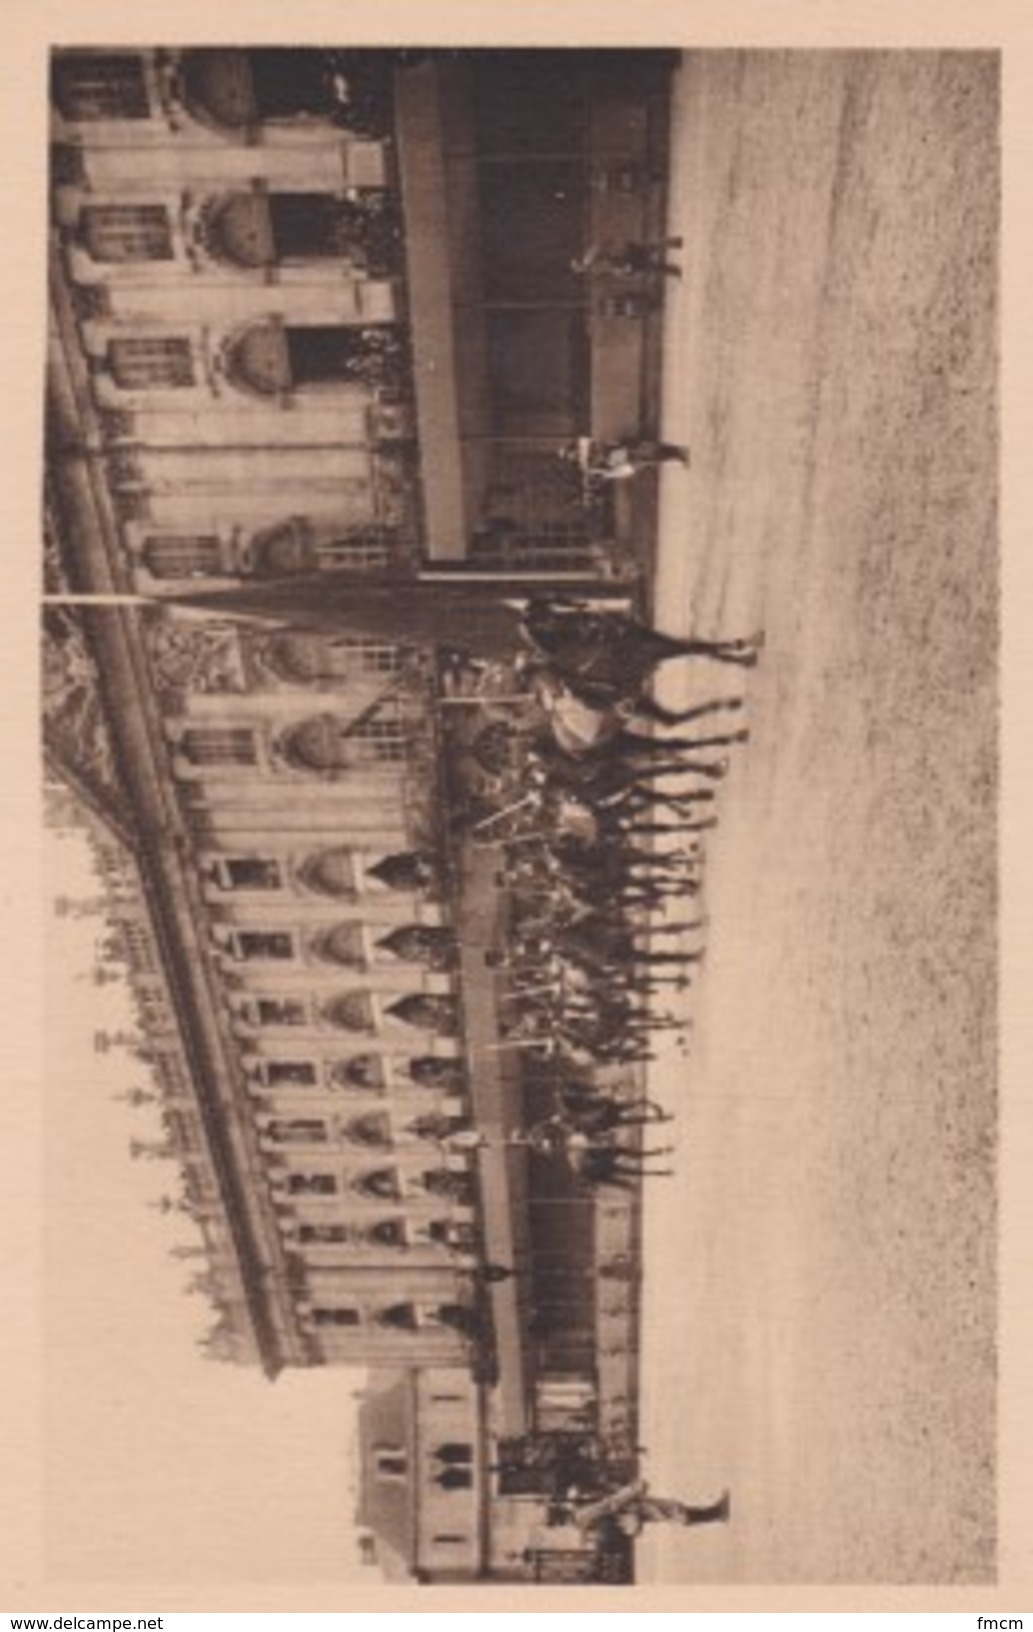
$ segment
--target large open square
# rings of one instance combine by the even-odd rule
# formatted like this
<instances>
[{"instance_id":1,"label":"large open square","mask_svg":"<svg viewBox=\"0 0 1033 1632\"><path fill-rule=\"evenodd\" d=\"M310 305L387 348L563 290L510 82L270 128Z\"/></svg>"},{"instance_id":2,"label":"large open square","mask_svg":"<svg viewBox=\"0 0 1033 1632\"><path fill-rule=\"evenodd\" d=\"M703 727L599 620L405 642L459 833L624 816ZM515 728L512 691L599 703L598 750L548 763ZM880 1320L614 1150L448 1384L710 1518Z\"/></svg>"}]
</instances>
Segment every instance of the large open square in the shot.
<instances>
[{"instance_id":1,"label":"large open square","mask_svg":"<svg viewBox=\"0 0 1033 1632\"><path fill-rule=\"evenodd\" d=\"M753 739L733 767L710 852L708 966L693 996L695 1052L656 1074L679 1113L678 1177L646 1185L646 1434L655 1484L731 1485L735 1520L725 1531L664 1533L648 1545L649 1575L668 1580L943 1582L992 1576L994 1552L996 889L996 395L997 69L994 59L959 55L699 54L688 57L675 88L671 230L685 234L685 277L668 310L665 430L692 445L692 471L664 473L657 606L666 626L729 634L764 627L766 650L747 688Z\"/></svg>"}]
</instances>

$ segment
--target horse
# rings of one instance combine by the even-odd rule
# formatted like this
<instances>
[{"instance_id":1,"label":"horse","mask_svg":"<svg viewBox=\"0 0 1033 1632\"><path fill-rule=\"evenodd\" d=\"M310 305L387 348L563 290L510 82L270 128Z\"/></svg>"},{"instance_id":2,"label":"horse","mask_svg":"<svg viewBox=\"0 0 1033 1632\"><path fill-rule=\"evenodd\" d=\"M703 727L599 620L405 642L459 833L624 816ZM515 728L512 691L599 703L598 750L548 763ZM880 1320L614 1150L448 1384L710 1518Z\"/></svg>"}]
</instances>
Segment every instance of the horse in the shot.
<instances>
[{"instance_id":1,"label":"horse","mask_svg":"<svg viewBox=\"0 0 1033 1632\"><path fill-rule=\"evenodd\" d=\"M673 963L684 964L702 961L702 953L697 951L668 953L647 949L640 946L632 929L625 925L615 924L600 913L590 913L559 931L555 939L556 948L562 957L578 964L590 971L602 971L612 966L655 965ZM700 930L705 926L705 920L699 919L679 924L659 926L656 932L671 934Z\"/></svg>"},{"instance_id":2,"label":"horse","mask_svg":"<svg viewBox=\"0 0 1033 1632\"><path fill-rule=\"evenodd\" d=\"M556 739L568 752L577 753L604 746L614 738L627 733L629 721L638 718L668 726L678 727L697 722L716 714L741 711L745 700L739 696L717 698L680 710L669 709L658 702L646 691L636 690L626 695L618 684L586 681L564 674L544 663L534 671L535 691Z\"/></svg>"},{"instance_id":3,"label":"horse","mask_svg":"<svg viewBox=\"0 0 1033 1632\"><path fill-rule=\"evenodd\" d=\"M637 1180L653 1176L673 1176L673 1168L651 1169L647 1164L652 1157L672 1154L672 1147L659 1147L655 1149L634 1151L629 1147L614 1145L593 1145L580 1153L577 1170L581 1179L593 1186L608 1185L631 1190L637 1189Z\"/></svg>"},{"instance_id":4,"label":"horse","mask_svg":"<svg viewBox=\"0 0 1033 1632\"><path fill-rule=\"evenodd\" d=\"M658 1103L649 1099L623 1100L601 1092L571 1087L559 1089L560 1115L580 1131L590 1134L606 1134L621 1128L674 1120Z\"/></svg>"},{"instance_id":5,"label":"horse","mask_svg":"<svg viewBox=\"0 0 1033 1632\"><path fill-rule=\"evenodd\" d=\"M531 598L522 617L522 630L532 646L546 657L557 674L571 683L613 687L615 699L641 696L649 679L663 663L679 658L704 657L748 668L756 664L763 637L758 635L744 639L722 640L688 639L666 635L618 612L597 612L582 603L553 599Z\"/></svg>"},{"instance_id":6,"label":"horse","mask_svg":"<svg viewBox=\"0 0 1033 1632\"><path fill-rule=\"evenodd\" d=\"M528 746L534 758L554 783L560 786L604 786L609 779L619 787L624 776L629 782L693 773L712 779L719 779L727 773L727 760L699 760L688 757L690 751L721 747L744 740L742 733L715 736L696 740L657 738L619 731L602 743L573 752L559 744L553 735L545 733L529 738Z\"/></svg>"}]
</instances>

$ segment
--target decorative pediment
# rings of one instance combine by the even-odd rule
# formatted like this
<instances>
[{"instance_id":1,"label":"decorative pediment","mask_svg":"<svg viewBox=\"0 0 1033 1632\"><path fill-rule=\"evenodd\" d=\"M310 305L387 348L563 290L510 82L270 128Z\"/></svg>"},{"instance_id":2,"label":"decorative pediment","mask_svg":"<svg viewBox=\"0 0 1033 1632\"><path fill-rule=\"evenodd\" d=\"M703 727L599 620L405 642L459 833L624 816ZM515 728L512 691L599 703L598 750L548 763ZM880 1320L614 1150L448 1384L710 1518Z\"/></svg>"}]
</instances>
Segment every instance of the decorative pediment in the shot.
<instances>
[{"instance_id":1,"label":"decorative pediment","mask_svg":"<svg viewBox=\"0 0 1033 1632\"><path fill-rule=\"evenodd\" d=\"M262 268L272 265L276 259L276 250L268 200L265 192L254 190L221 197L206 202L198 217L196 229L199 240L212 258L244 268Z\"/></svg>"},{"instance_id":2,"label":"decorative pediment","mask_svg":"<svg viewBox=\"0 0 1033 1632\"><path fill-rule=\"evenodd\" d=\"M286 332L282 324L274 320L251 325L228 342L222 353L222 363L227 378L235 385L264 396L276 396L290 391L293 383L292 365Z\"/></svg>"},{"instance_id":3,"label":"decorative pediment","mask_svg":"<svg viewBox=\"0 0 1033 1632\"><path fill-rule=\"evenodd\" d=\"M348 1122L344 1131L347 1138L352 1142L374 1148L388 1148L391 1143L390 1122L385 1112L370 1112Z\"/></svg>"},{"instance_id":4,"label":"decorative pediment","mask_svg":"<svg viewBox=\"0 0 1033 1632\"><path fill-rule=\"evenodd\" d=\"M337 1028L354 1032L371 1032L374 1028L374 1017L371 997L366 991L343 994L321 1005L321 1013L326 1022Z\"/></svg>"},{"instance_id":5,"label":"decorative pediment","mask_svg":"<svg viewBox=\"0 0 1033 1632\"><path fill-rule=\"evenodd\" d=\"M330 1069L329 1075L332 1082L344 1088L378 1090L385 1086L386 1082L385 1064L382 1056L375 1054L363 1054L335 1062Z\"/></svg>"},{"instance_id":6,"label":"decorative pediment","mask_svg":"<svg viewBox=\"0 0 1033 1632\"><path fill-rule=\"evenodd\" d=\"M366 964L366 952L362 926L354 923L344 923L320 932L312 937L312 949L316 955L325 961L351 968L363 968Z\"/></svg>"},{"instance_id":7,"label":"decorative pediment","mask_svg":"<svg viewBox=\"0 0 1033 1632\"><path fill-rule=\"evenodd\" d=\"M247 565L254 576L276 578L294 573L312 571L319 565L311 525L304 517L294 516L256 534L247 547ZM271 667L279 649L275 641L261 646L263 653L268 652Z\"/></svg>"},{"instance_id":8,"label":"decorative pediment","mask_svg":"<svg viewBox=\"0 0 1033 1632\"><path fill-rule=\"evenodd\" d=\"M48 762L84 803L122 839L128 839L134 823L115 756L96 664L79 614L72 607L52 607L44 615L42 654L42 694L44 743Z\"/></svg>"},{"instance_id":9,"label":"decorative pediment","mask_svg":"<svg viewBox=\"0 0 1033 1632\"><path fill-rule=\"evenodd\" d=\"M306 888L321 894L340 899L353 900L356 896L356 872L354 851L348 846L338 846L322 850L308 857L297 868L297 880Z\"/></svg>"},{"instance_id":10,"label":"decorative pediment","mask_svg":"<svg viewBox=\"0 0 1033 1632\"><path fill-rule=\"evenodd\" d=\"M240 693L248 689L237 627L232 624L216 622L181 621L171 617L160 617L148 622L146 637L153 682L159 692L174 691L199 694L216 693Z\"/></svg>"},{"instance_id":11,"label":"decorative pediment","mask_svg":"<svg viewBox=\"0 0 1033 1632\"><path fill-rule=\"evenodd\" d=\"M180 81L183 104L201 122L224 130L237 131L246 130L257 122L258 112L248 53L241 50L198 49L186 52L180 65Z\"/></svg>"}]
</instances>

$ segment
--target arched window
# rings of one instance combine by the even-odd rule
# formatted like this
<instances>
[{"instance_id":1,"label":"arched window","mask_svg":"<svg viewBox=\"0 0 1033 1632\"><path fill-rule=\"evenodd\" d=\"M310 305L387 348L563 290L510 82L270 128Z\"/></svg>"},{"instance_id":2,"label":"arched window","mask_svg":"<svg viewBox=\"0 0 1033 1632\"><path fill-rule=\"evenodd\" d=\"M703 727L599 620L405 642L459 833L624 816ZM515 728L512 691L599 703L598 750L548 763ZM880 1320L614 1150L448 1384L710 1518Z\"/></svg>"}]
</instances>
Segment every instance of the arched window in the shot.
<instances>
[{"instance_id":1,"label":"arched window","mask_svg":"<svg viewBox=\"0 0 1033 1632\"><path fill-rule=\"evenodd\" d=\"M402 387L407 376L407 353L399 330L393 325L355 325L345 324L289 325L269 320L252 325L228 345L225 360L226 375L238 386L262 395L282 395L294 390L343 383L358 384L381 389Z\"/></svg>"},{"instance_id":2,"label":"arched window","mask_svg":"<svg viewBox=\"0 0 1033 1632\"><path fill-rule=\"evenodd\" d=\"M247 548L247 565L254 576L280 577L299 572L308 572L315 569L317 561L313 530L310 522L304 516L291 516L273 526L255 533ZM264 655L271 642L260 642L257 649Z\"/></svg>"},{"instance_id":3,"label":"arched window","mask_svg":"<svg viewBox=\"0 0 1033 1632\"><path fill-rule=\"evenodd\" d=\"M402 258L402 226L397 200L389 193L380 189L364 191L355 198L340 198L326 192L296 193L249 191L214 200L205 210L199 230L210 252L215 257L246 269L260 269L283 263L344 258L361 264L369 276L384 276L399 269Z\"/></svg>"},{"instance_id":4,"label":"arched window","mask_svg":"<svg viewBox=\"0 0 1033 1632\"><path fill-rule=\"evenodd\" d=\"M325 774L405 760L406 736L403 720L397 715L384 712L357 720L343 720L331 715L315 716L289 729L279 738L278 751L286 763L296 769Z\"/></svg>"},{"instance_id":5,"label":"arched window","mask_svg":"<svg viewBox=\"0 0 1033 1632\"><path fill-rule=\"evenodd\" d=\"M369 675L391 674L401 666L401 650L391 645L302 632L288 632L271 636L259 642L256 651L262 665L281 679L294 684L353 684Z\"/></svg>"},{"instance_id":6,"label":"arched window","mask_svg":"<svg viewBox=\"0 0 1033 1632\"><path fill-rule=\"evenodd\" d=\"M344 257L360 262L371 276L381 276L400 269L402 261L402 223L397 198L386 190L366 190L345 200L325 193L273 193L267 196L271 234L278 261L289 261Z\"/></svg>"},{"instance_id":7,"label":"arched window","mask_svg":"<svg viewBox=\"0 0 1033 1632\"><path fill-rule=\"evenodd\" d=\"M349 640L343 636L286 633L270 636L263 644L263 659L284 679L310 685L335 682L353 682L368 674L391 674L401 667L401 649L380 641Z\"/></svg>"},{"instance_id":8,"label":"arched window","mask_svg":"<svg viewBox=\"0 0 1033 1632\"><path fill-rule=\"evenodd\" d=\"M396 530L387 526L357 526L345 529L339 536L318 538L310 522L299 515L256 534L247 546L244 570L257 577L279 577L322 570L368 572L387 568L397 557L401 548ZM401 666L402 656L400 648L378 641L296 634L280 634L256 643L256 653L268 667L288 681L306 681L335 677L344 673L389 671ZM312 655L323 649L319 659Z\"/></svg>"},{"instance_id":9,"label":"arched window","mask_svg":"<svg viewBox=\"0 0 1033 1632\"><path fill-rule=\"evenodd\" d=\"M202 50L187 50L180 62L180 88L183 101L192 114L201 121L230 131L246 131L257 124L259 116L248 53L241 50Z\"/></svg>"},{"instance_id":10,"label":"arched window","mask_svg":"<svg viewBox=\"0 0 1033 1632\"><path fill-rule=\"evenodd\" d=\"M285 334L293 385L297 388L343 381L350 381L376 386L392 383L392 369L402 361L402 342L396 331L386 326L312 325L286 328Z\"/></svg>"},{"instance_id":11,"label":"arched window","mask_svg":"<svg viewBox=\"0 0 1033 1632\"><path fill-rule=\"evenodd\" d=\"M386 135L391 125L391 67L379 52L299 48L256 48L248 49L194 49L184 53L180 67L182 98L197 119L228 131L249 132L263 122L322 120L367 136Z\"/></svg>"}]
</instances>

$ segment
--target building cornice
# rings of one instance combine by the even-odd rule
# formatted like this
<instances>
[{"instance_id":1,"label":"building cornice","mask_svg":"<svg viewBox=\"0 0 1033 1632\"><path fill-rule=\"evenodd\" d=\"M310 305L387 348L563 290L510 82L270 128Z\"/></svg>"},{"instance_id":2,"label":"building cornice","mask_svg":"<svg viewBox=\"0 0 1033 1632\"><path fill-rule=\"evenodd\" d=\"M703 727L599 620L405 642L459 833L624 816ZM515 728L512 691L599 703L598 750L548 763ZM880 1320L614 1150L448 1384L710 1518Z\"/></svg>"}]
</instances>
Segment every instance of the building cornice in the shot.
<instances>
[{"instance_id":1,"label":"building cornice","mask_svg":"<svg viewBox=\"0 0 1033 1632\"><path fill-rule=\"evenodd\" d=\"M241 1277L247 1315L264 1369L274 1377L286 1362L305 1363L307 1356L294 1328L291 1302L286 1293L287 1265L271 1199L265 1195L263 1162L249 1123L239 1064L209 956L204 907L193 869L193 846L171 783L163 719L153 694L137 610L113 604L81 607L76 618L88 650L122 796L113 820L110 800L100 797L51 745L55 768L79 783L79 792L92 792L91 807L134 850L156 940ZM84 596L117 594L129 585L103 464L103 441L63 276L55 254L51 279L50 420L53 521L70 581Z\"/></svg>"}]
</instances>

